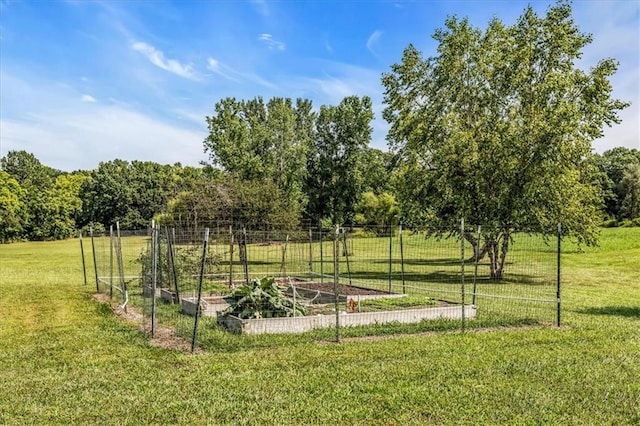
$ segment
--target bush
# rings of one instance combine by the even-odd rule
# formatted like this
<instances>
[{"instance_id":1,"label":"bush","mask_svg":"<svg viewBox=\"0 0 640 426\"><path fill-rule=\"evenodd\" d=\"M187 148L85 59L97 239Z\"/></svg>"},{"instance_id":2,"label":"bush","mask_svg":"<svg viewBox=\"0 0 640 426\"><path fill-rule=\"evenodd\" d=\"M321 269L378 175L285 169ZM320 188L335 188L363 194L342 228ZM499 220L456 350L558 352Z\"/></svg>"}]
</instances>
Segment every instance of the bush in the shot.
<instances>
[{"instance_id":1,"label":"bush","mask_svg":"<svg viewBox=\"0 0 640 426\"><path fill-rule=\"evenodd\" d=\"M610 220L605 220L602 225L602 227L607 228L619 227L618 221L615 219L608 219Z\"/></svg>"}]
</instances>

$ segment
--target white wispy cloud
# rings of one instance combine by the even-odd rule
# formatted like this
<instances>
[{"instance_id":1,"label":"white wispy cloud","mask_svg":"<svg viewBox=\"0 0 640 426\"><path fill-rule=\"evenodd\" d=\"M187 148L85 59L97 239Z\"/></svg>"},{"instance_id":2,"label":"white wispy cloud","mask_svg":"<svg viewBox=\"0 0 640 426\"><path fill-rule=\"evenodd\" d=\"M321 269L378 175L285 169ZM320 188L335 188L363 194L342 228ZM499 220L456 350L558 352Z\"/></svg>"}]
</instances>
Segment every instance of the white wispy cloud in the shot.
<instances>
[{"instance_id":1,"label":"white wispy cloud","mask_svg":"<svg viewBox=\"0 0 640 426\"><path fill-rule=\"evenodd\" d=\"M274 89L278 88L274 84L254 73L239 71L213 58L209 57L207 67L209 70L231 81L239 83L242 81L249 81L263 86L269 88Z\"/></svg>"},{"instance_id":2,"label":"white wispy cloud","mask_svg":"<svg viewBox=\"0 0 640 426\"><path fill-rule=\"evenodd\" d=\"M127 160L146 160L169 164L179 161L184 164L195 165L204 157L202 153L202 143L205 133L173 125L136 111L128 110L113 106L103 106L90 112L75 110L56 111L52 114L37 113L32 115L29 120L1 118L3 150L25 150L34 154L40 161L49 166L69 171L79 169L91 169L96 167L99 162L119 158Z\"/></svg>"},{"instance_id":3,"label":"white wispy cloud","mask_svg":"<svg viewBox=\"0 0 640 426\"><path fill-rule=\"evenodd\" d=\"M217 60L213 58L209 57L207 63L207 68L211 71L231 81L238 82L239 80L233 76L239 74L235 70L221 63Z\"/></svg>"},{"instance_id":4,"label":"white wispy cloud","mask_svg":"<svg viewBox=\"0 0 640 426\"><path fill-rule=\"evenodd\" d=\"M184 64L174 59L166 59L163 52L148 44L143 42L134 42L132 45L132 49L144 55L154 65L164 70L185 78L193 80L200 80L200 77L191 64Z\"/></svg>"},{"instance_id":5,"label":"white wispy cloud","mask_svg":"<svg viewBox=\"0 0 640 426\"><path fill-rule=\"evenodd\" d=\"M139 103L113 99L105 96L89 108L81 101L84 93L69 85L57 84L51 80L34 77L25 72L20 76L2 73L3 90L2 95L3 113L0 117L0 143L2 153L12 150L25 150L34 154L42 163L54 168L67 171L95 168L99 162L120 158L127 160L148 160L171 165L179 160L182 164L195 165L206 158L202 153L202 142L207 133L203 115L198 121L176 119L172 111L159 108L146 108ZM5 87L5 81L13 83Z\"/></svg>"},{"instance_id":6,"label":"white wispy cloud","mask_svg":"<svg viewBox=\"0 0 640 426\"><path fill-rule=\"evenodd\" d=\"M372 54L376 55L376 53L374 50L375 45L378 43L382 35L382 31L379 30L375 30L368 38L366 43L366 47Z\"/></svg>"},{"instance_id":7,"label":"white wispy cloud","mask_svg":"<svg viewBox=\"0 0 640 426\"><path fill-rule=\"evenodd\" d=\"M81 96L81 101L87 103L95 103L96 101L96 99L94 97L90 95L85 94Z\"/></svg>"},{"instance_id":8,"label":"white wispy cloud","mask_svg":"<svg viewBox=\"0 0 640 426\"><path fill-rule=\"evenodd\" d=\"M626 2L574 2L574 14L580 23L581 30L592 34L593 42L585 47L583 57L575 62L578 67L587 70L601 60L605 58L615 58L619 63L618 71L612 76L611 81L613 88L613 97L631 102L630 106L619 113L622 123L611 127L605 127L603 137L593 142L594 150L601 153L616 146L640 149L640 125L638 121L640 114L640 83L638 77L640 73L640 29L637 24L637 17L640 12L640 4L636 2Z\"/></svg>"},{"instance_id":9,"label":"white wispy cloud","mask_svg":"<svg viewBox=\"0 0 640 426\"><path fill-rule=\"evenodd\" d=\"M259 35L258 39L268 46L269 49L273 49L283 51L286 49L286 44L280 41L274 39L272 35L267 33L263 33Z\"/></svg>"}]
</instances>

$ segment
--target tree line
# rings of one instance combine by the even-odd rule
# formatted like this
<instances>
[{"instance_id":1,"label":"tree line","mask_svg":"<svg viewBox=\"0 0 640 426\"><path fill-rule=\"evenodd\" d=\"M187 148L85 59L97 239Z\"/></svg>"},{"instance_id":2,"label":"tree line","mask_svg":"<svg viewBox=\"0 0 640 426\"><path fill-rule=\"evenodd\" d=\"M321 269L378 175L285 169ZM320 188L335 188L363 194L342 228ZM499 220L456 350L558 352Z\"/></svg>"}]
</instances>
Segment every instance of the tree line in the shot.
<instances>
[{"instance_id":1,"label":"tree line","mask_svg":"<svg viewBox=\"0 0 640 426\"><path fill-rule=\"evenodd\" d=\"M614 59L604 59L587 72L573 66L592 37L576 28L568 2L558 2L541 17L528 6L514 25L507 26L495 17L484 30L471 26L468 20L451 17L433 35L438 44L437 55L426 58L411 44L383 76L385 118L390 124L388 153L371 147L373 111L369 97L347 96L337 105L314 106L309 99L280 98L239 100L227 97L216 103L212 115L205 117L209 132L202 144L210 162L198 167L117 160L100 163L97 169L67 173L52 169L26 151L12 151L0 160L0 240L69 238L78 228L107 226L118 221L123 228L145 228L151 219L189 224L233 220L246 225L311 223L381 225L395 220L436 233L455 230L460 218L483 225L489 233L481 250L490 252L497 276L512 233L527 226L542 230L562 221L565 233L588 243L594 242L597 226L640 222L640 153L637 149L615 148L600 155L592 152L592 141L602 136L603 126L619 123L617 112L629 105L611 97L610 78L618 68ZM478 251L481 243L471 241Z\"/></svg>"}]
</instances>

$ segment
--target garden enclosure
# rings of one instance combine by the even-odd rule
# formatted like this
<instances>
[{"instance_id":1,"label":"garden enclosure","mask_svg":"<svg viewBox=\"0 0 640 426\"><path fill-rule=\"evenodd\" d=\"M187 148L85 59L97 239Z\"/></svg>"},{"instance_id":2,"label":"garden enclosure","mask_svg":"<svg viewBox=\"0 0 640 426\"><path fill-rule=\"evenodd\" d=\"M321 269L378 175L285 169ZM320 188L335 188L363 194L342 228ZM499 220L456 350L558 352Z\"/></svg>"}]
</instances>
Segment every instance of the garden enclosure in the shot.
<instances>
[{"instance_id":1,"label":"garden enclosure","mask_svg":"<svg viewBox=\"0 0 640 426\"><path fill-rule=\"evenodd\" d=\"M157 325L173 328L178 335L192 339L193 345L214 348L220 341L229 339L229 329L246 333L284 333L305 332L315 338L384 333L418 332L423 330L532 324L560 324L560 227L547 233L519 232L509 236L509 246L501 276L496 279L494 258L472 243L486 239L480 226L465 226L461 223L461 230L438 237L406 229L399 225L376 228L337 227L331 228L310 227L250 229L241 226L212 224L208 227L153 226L145 231L120 231L116 225L105 235L91 235L92 251L96 291L107 294L124 308L141 312L146 332L153 337ZM275 297L256 280L273 276L281 298L302 308L290 310L273 303ZM239 318L237 309L228 316L239 294L246 296L255 304L252 313ZM250 337L235 336L238 343Z\"/></svg>"}]
</instances>

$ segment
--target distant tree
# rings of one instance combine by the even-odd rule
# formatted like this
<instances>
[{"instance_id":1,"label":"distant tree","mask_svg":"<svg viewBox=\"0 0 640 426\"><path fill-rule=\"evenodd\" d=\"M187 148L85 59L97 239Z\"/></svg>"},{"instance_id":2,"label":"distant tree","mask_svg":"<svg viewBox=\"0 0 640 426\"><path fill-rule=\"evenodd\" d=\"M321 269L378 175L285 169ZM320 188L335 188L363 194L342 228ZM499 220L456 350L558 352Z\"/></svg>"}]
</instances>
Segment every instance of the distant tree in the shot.
<instances>
[{"instance_id":1,"label":"distant tree","mask_svg":"<svg viewBox=\"0 0 640 426\"><path fill-rule=\"evenodd\" d=\"M387 226L397 221L397 217L400 212L398 204L392 194L384 192L378 196L374 193L369 191L362 194L360 201L356 206L356 211L355 222L360 225L379 231L386 232Z\"/></svg>"},{"instance_id":2,"label":"distant tree","mask_svg":"<svg viewBox=\"0 0 640 426\"><path fill-rule=\"evenodd\" d=\"M81 197L83 204L83 223L98 222L107 227L119 222L122 229L138 229L147 227L155 214L164 211L168 200L176 193L176 182L179 178L175 167L168 165L162 165L152 162L134 161L130 163L123 160L117 159L112 161L100 163L98 168L92 171L90 177L84 183L81 190Z\"/></svg>"},{"instance_id":3,"label":"distant tree","mask_svg":"<svg viewBox=\"0 0 640 426\"><path fill-rule=\"evenodd\" d=\"M391 190L390 182L393 154L371 147L365 147L362 151L361 160L358 162L359 174L362 178L362 190L366 192L369 191L378 195Z\"/></svg>"},{"instance_id":4,"label":"distant tree","mask_svg":"<svg viewBox=\"0 0 640 426\"><path fill-rule=\"evenodd\" d=\"M165 224L176 223L195 229L214 223L225 225L243 226L250 228L263 228L267 226L295 226L298 222L297 214L287 207L288 200L286 194L271 181L248 181L239 179L230 175L220 175L209 177L203 175L199 184L187 191L183 191L168 202L166 213L155 217Z\"/></svg>"},{"instance_id":5,"label":"distant tree","mask_svg":"<svg viewBox=\"0 0 640 426\"><path fill-rule=\"evenodd\" d=\"M53 181L61 172L50 167L43 165L33 154L23 150L19 151L12 150L8 152L0 161L1 168L19 182L23 187L30 186L34 186L40 189L45 189L52 185Z\"/></svg>"},{"instance_id":6,"label":"distant tree","mask_svg":"<svg viewBox=\"0 0 640 426\"><path fill-rule=\"evenodd\" d=\"M25 192L24 201L26 212L26 217L22 226L24 233L24 237L30 240L40 240L53 238L44 231L45 224L43 222L47 220L46 209L46 205L47 199L46 194L52 187L56 178L61 172L50 167L43 165L33 154L23 151L10 151L0 161L3 170L16 180Z\"/></svg>"},{"instance_id":7,"label":"distant tree","mask_svg":"<svg viewBox=\"0 0 640 426\"><path fill-rule=\"evenodd\" d=\"M472 27L467 19L447 18L444 29L436 30L434 37L438 43L437 56L426 59L411 45L405 50L401 63L393 65L391 72L383 76L386 106L384 116L391 126L388 136L390 147L403 160L396 179L403 185L399 193L403 211L412 213L422 225L436 233L456 232L462 217L469 223L482 224L492 279L502 278L511 236L521 230L550 231L555 223L562 222L564 232L588 244L596 241L601 195L590 159L593 139L602 136L602 126L620 122L616 112L628 105L612 98L609 78L616 72L616 62L611 59L602 60L587 73L574 66L591 37L580 32L572 18L571 5L559 1L541 18L528 6L514 26L507 26L495 18L484 31ZM481 244L470 238L477 251Z\"/></svg>"},{"instance_id":8,"label":"distant tree","mask_svg":"<svg viewBox=\"0 0 640 426\"><path fill-rule=\"evenodd\" d=\"M610 217L619 220L624 219L629 211L628 209L623 209L623 203L627 195L627 186L623 185L624 174L627 169L636 165L640 165L640 151L636 149L630 149L623 147L617 147L595 156L595 162L599 169L605 175L601 180L601 185L605 195L605 213Z\"/></svg>"},{"instance_id":9,"label":"distant tree","mask_svg":"<svg viewBox=\"0 0 640 426\"><path fill-rule=\"evenodd\" d=\"M305 163L311 138L313 116L311 100L298 99L294 105L290 98L272 98L265 104L261 97L246 101L238 101L233 98L223 99L215 105L215 115L205 117L210 131L204 142L205 152L209 153L212 162L242 180L254 182L272 182L286 195L288 208L299 214L306 203L303 187L306 171Z\"/></svg>"},{"instance_id":10,"label":"distant tree","mask_svg":"<svg viewBox=\"0 0 640 426\"><path fill-rule=\"evenodd\" d=\"M0 242L8 242L23 237L24 227L27 218L27 212L26 205L24 201L26 194L16 179L3 170L0 170Z\"/></svg>"},{"instance_id":11,"label":"distant tree","mask_svg":"<svg viewBox=\"0 0 640 426\"><path fill-rule=\"evenodd\" d=\"M372 132L371 123L373 116L371 100L367 97L350 96L343 99L338 106L322 106L317 117L315 135L307 163L308 176L306 185L309 202L307 213L310 218L316 220L328 218L335 224L352 223L355 215L355 207L363 188L362 164L363 154L370 141Z\"/></svg>"},{"instance_id":12,"label":"distant tree","mask_svg":"<svg viewBox=\"0 0 640 426\"><path fill-rule=\"evenodd\" d=\"M75 230L79 228L80 217L82 210L82 202L80 198L80 190L83 182L88 176L83 173L76 173L72 174L62 174L57 177L52 187L45 191L43 195L43 203L37 214L37 220L38 224L34 226L34 238L44 240L54 240L68 238L74 235Z\"/></svg>"},{"instance_id":13,"label":"distant tree","mask_svg":"<svg viewBox=\"0 0 640 426\"><path fill-rule=\"evenodd\" d=\"M625 171L620 185L623 189L624 197L622 201L622 210L626 217L633 220L634 219L640 217L640 162L638 163L630 164Z\"/></svg>"}]
</instances>

